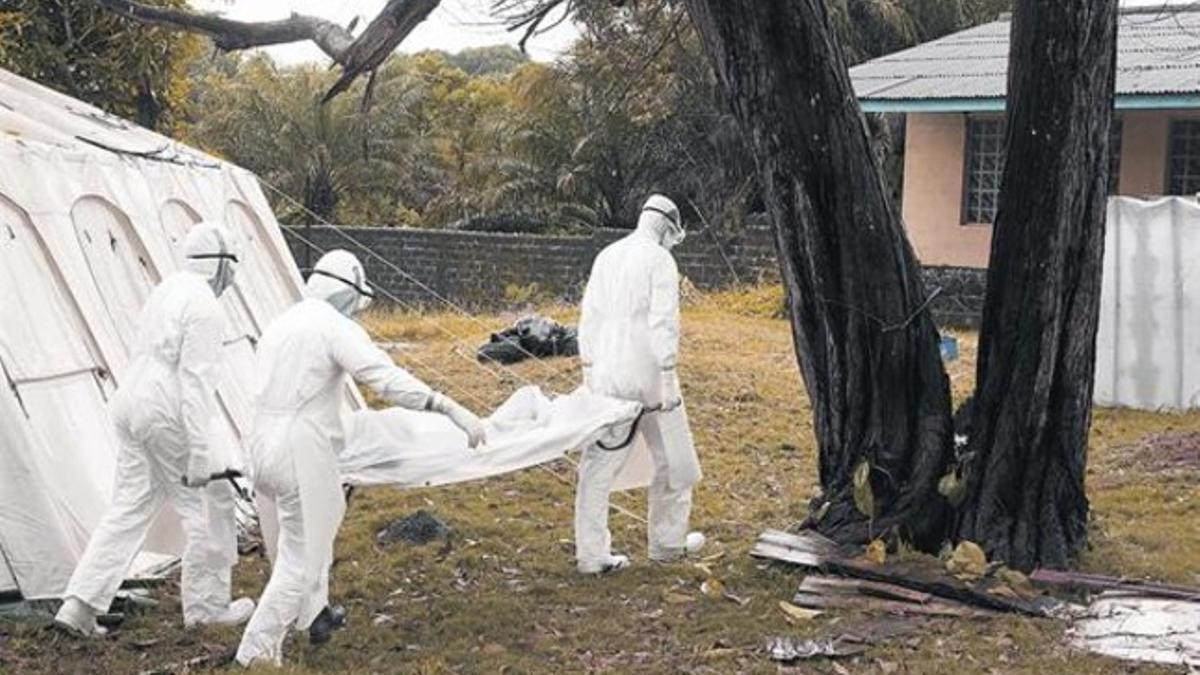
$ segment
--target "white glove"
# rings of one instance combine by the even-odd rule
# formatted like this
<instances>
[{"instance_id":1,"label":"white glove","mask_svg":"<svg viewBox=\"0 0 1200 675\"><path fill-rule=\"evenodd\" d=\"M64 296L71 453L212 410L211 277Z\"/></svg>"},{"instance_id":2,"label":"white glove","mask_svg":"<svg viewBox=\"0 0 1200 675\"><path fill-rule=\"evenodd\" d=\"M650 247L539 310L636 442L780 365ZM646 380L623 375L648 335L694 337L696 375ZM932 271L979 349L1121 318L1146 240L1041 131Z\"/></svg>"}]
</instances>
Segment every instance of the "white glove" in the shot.
<instances>
[{"instance_id":1,"label":"white glove","mask_svg":"<svg viewBox=\"0 0 1200 675\"><path fill-rule=\"evenodd\" d=\"M681 392L678 381L676 369L671 369L662 371L662 411L667 412L671 411L682 405Z\"/></svg>"},{"instance_id":2,"label":"white glove","mask_svg":"<svg viewBox=\"0 0 1200 675\"><path fill-rule=\"evenodd\" d=\"M206 453L192 449L189 453L186 471L183 477L183 484L188 487L202 487L210 482L211 471L207 459Z\"/></svg>"},{"instance_id":3,"label":"white glove","mask_svg":"<svg viewBox=\"0 0 1200 675\"><path fill-rule=\"evenodd\" d=\"M483 423L477 416L450 398L440 394L433 394L430 404L430 409L444 415L467 434L469 448L474 449L486 443L486 435Z\"/></svg>"},{"instance_id":4,"label":"white glove","mask_svg":"<svg viewBox=\"0 0 1200 675\"><path fill-rule=\"evenodd\" d=\"M583 379L583 384L589 391L593 391L592 382L592 369L590 364L584 364L582 369Z\"/></svg>"}]
</instances>

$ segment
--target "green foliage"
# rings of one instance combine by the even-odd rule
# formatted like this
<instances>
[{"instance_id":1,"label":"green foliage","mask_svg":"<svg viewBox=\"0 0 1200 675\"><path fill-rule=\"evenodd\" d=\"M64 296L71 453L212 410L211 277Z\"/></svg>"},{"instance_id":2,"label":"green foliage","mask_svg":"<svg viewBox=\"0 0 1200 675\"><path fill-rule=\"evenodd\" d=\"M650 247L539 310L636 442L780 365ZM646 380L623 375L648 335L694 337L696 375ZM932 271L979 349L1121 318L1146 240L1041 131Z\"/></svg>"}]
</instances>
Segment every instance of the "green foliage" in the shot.
<instances>
[{"instance_id":1,"label":"green foliage","mask_svg":"<svg viewBox=\"0 0 1200 675\"><path fill-rule=\"evenodd\" d=\"M452 66L461 70L469 76L497 75L501 76L508 75L521 66L529 62L529 57L513 46L507 45L495 45L482 47L464 49L454 54L442 54L443 58Z\"/></svg>"},{"instance_id":2,"label":"green foliage","mask_svg":"<svg viewBox=\"0 0 1200 675\"><path fill-rule=\"evenodd\" d=\"M232 54L196 72L195 124L187 130L188 139L207 150L255 171L267 182L303 202L303 209L285 200L274 203L281 218L287 222L313 222L305 208L325 220L355 224L420 225L421 218L408 204L420 202L438 180L424 177L433 150L418 120L422 81L414 75L389 67L379 73L374 107L364 113L359 104L365 84L360 82L349 93L321 106L318 99L336 77L336 73L315 65L280 69L265 55L243 59Z\"/></svg>"},{"instance_id":3,"label":"green foliage","mask_svg":"<svg viewBox=\"0 0 1200 675\"><path fill-rule=\"evenodd\" d=\"M190 84L186 74L188 65L201 54L203 41L192 35L150 27L122 18L91 3L78 0L6 0L0 13L0 66L148 127L168 131L175 129L186 112ZM151 5L186 7L186 0L148 0Z\"/></svg>"},{"instance_id":4,"label":"green foliage","mask_svg":"<svg viewBox=\"0 0 1200 675\"><path fill-rule=\"evenodd\" d=\"M195 125L187 131L195 143L248 167L299 200L315 217L283 200L275 204L285 222L328 221L361 225L444 227L497 231L567 232L602 227L632 228L644 198L653 191L671 195L681 207L690 227L739 227L745 215L763 209L753 165L733 118L726 111L710 65L680 3L664 0L638 3L584 2L575 5L582 38L555 64L533 63L512 47L494 46L449 54L438 52L393 56L376 75L370 109L361 108L366 82L322 108L315 103L336 75L316 66L279 68L264 57L223 57L196 68ZM850 60L855 61L933 38L995 13L1009 0L830 0L831 15ZM900 148L890 119L869 119L881 163L899 186Z\"/></svg>"}]
</instances>

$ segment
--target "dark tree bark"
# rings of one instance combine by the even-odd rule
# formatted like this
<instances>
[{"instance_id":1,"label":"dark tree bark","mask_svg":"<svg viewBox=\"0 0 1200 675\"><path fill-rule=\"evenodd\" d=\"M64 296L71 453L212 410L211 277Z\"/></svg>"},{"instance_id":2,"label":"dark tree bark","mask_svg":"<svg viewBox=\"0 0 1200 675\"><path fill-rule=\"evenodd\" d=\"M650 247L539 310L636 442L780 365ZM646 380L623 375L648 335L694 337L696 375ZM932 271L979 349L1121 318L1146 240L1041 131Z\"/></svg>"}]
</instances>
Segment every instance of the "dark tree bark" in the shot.
<instances>
[{"instance_id":1,"label":"dark tree bark","mask_svg":"<svg viewBox=\"0 0 1200 675\"><path fill-rule=\"evenodd\" d=\"M687 0L686 4L755 159L775 233L800 368L813 408L821 479L825 503L811 519L818 529L843 542L861 542L892 530L926 548L940 545L947 529L948 506L935 488L949 461L951 439L950 396L919 267L885 187L825 4L820 0ZM870 464L873 519L856 509L854 473L864 460Z\"/></svg>"},{"instance_id":2,"label":"dark tree bark","mask_svg":"<svg viewBox=\"0 0 1200 675\"><path fill-rule=\"evenodd\" d=\"M1019 0L1015 5L1009 70L1007 156L993 238L980 346L972 430L966 462L967 499L963 506L957 535L983 544L989 555L1022 569L1067 565L1086 542L1087 501L1084 488L1087 437L1090 421L1108 176L1108 155L1116 54L1117 0Z\"/></svg>"}]
</instances>

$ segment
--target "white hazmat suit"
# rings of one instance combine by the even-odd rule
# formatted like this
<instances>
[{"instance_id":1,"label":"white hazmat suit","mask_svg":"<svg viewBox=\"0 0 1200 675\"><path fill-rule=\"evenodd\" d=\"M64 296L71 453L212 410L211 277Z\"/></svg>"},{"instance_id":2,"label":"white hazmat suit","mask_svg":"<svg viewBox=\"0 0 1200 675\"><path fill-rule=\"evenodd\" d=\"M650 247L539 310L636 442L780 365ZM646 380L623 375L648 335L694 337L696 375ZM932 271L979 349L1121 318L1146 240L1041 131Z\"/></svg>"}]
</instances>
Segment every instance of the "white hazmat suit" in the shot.
<instances>
[{"instance_id":1,"label":"white hazmat suit","mask_svg":"<svg viewBox=\"0 0 1200 675\"><path fill-rule=\"evenodd\" d=\"M433 410L445 414L466 433L468 445L474 448L484 441L483 425L473 414L394 364L351 317L364 308L373 295L360 262L348 251L334 250L320 258L306 284L306 298L283 313L265 331L258 345L255 423L250 446L250 467L264 520L274 513L273 523L264 523L264 532L277 525L276 553L270 580L245 631L236 658L243 666L258 661L281 664L283 639L290 628L307 629L328 604L328 570L332 561L334 540L344 512L337 457L344 443L342 414L347 374L396 406L416 410Z\"/></svg>"},{"instance_id":2,"label":"white hazmat suit","mask_svg":"<svg viewBox=\"0 0 1200 675\"><path fill-rule=\"evenodd\" d=\"M185 269L167 278L152 291L139 315L130 368L109 408L120 444L112 500L94 532L69 582L56 621L73 632L90 636L104 633L95 623L95 614L107 611L164 501L170 501L182 523L186 543L182 558L181 598L185 624L239 623L249 617L254 605L248 598L230 604L231 569L237 560L234 493L226 482L207 482L212 471L226 468L212 466L213 452L210 441L216 413L215 385L221 352L224 316L216 298L232 281L236 258L229 232L214 224L200 223L191 228L185 241Z\"/></svg>"},{"instance_id":3,"label":"white hazmat suit","mask_svg":"<svg viewBox=\"0 0 1200 675\"><path fill-rule=\"evenodd\" d=\"M608 451L596 444L585 449L580 461L575 510L576 561L580 573L596 573L626 566L627 558L612 554L608 527L609 493L619 484L623 487L649 486L649 557L666 562L702 545L702 535L688 532L692 488L702 477L676 375L679 335L679 274L669 249L683 240L678 208L667 198L655 194L646 201L636 231L603 249L595 259L583 298L579 330L579 343L585 383L594 393L643 403L649 410L662 405L662 411L644 414L628 447Z\"/></svg>"}]
</instances>

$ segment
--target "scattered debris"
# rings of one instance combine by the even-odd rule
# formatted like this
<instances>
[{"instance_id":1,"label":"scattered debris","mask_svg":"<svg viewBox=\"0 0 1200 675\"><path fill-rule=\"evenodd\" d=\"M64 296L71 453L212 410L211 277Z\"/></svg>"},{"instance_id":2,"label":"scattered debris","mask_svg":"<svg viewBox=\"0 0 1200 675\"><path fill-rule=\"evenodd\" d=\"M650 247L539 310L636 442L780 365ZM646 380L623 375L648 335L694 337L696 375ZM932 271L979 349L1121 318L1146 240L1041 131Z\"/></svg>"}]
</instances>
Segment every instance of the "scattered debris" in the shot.
<instances>
[{"instance_id":1,"label":"scattered debris","mask_svg":"<svg viewBox=\"0 0 1200 675\"><path fill-rule=\"evenodd\" d=\"M809 569L791 603L779 603L784 610L847 608L904 616L990 617L1003 612L1065 619L1072 622L1071 643L1089 651L1130 660L1200 666L1200 589L1075 572L1038 570L1028 576L987 560L983 550L972 542L960 542L941 568L933 559L874 564L870 555L844 547L811 530L795 534L770 530L762 533L750 555ZM817 639L774 638L769 646L771 658L782 661L846 655L870 640L845 634ZM1080 606L1038 592L1049 591L1086 603Z\"/></svg>"},{"instance_id":2,"label":"scattered debris","mask_svg":"<svg viewBox=\"0 0 1200 675\"><path fill-rule=\"evenodd\" d=\"M436 539L448 539L452 532L451 528L431 513L422 509L412 514L391 522L377 533L376 539L379 544L386 546L401 541L414 545L424 545Z\"/></svg>"},{"instance_id":3,"label":"scattered debris","mask_svg":"<svg viewBox=\"0 0 1200 675\"><path fill-rule=\"evenodd\" d=\"M877 565L882 565L886 562L887 556L887 550L886 543L881 539L875 539L867 546L864 555L864 559Z\"/></svg>"},{"instance_id":4,"label":"scattered debris","mask_svg":"<svg viewBox=\"0 0 1200 675\"><path fill-rule=\"evenodd\" d=\"M1018 594L995 593L990 591L1006 584L992 576L983 577L972 585L950 575L937 564L916 560L905 560L879 565L864 563L855 551L841 546L816 532L807 530L798 534L769 530L762 533L750 555L858 580L855 584L829 577L819 576L807 586L802 586L793 603L811 608L862 607L897 614L924 614L973 617L1009 612L1033 616L1048 616L1050 603L1047 599L1022 597ZM975 572L978 559L968 546L963 553L965 569ZM989 566L983 559L985 572Z\"/></svg>"},{"instance_id":5,"label":"scattered debris","mask_svg":"<svg viewBox=\"0 0 1200 675\"><path fill-rule=\"evenodd\" d=\"M129 644L134 650L143 650L148 649L160 643L162 638L144 638L142 639L134 639Z\"/></svg>"},{"instance_id":6,"label":"scattered debris","mask_svg":"<svg viewBox=\"0 0 1200 675\"><path fill-rule=\"evenodd\" d=\"M822 657L827 658L836 658L857 655L866 651L866 646L839 637L834 638L812 639L804 639L785 637L778 637L771 639L767 646L768 657L775 661L788 662Z\"/></svg>"},{"instance_id":7,"label":"scattered debris","mask_svg":"<svg viewBox=\"0 0 1200 675\"><path fill-rule=\"evenodd\" d=\"M986 555L978 545L970 541L962 541L954 549L946 564L946 570L959 579L966 581L972 581L980 579L986 574L988 565Z\"/></svg>"},{"instance_id":8,"label":"scattered debris","mask_svg":"<svg viewBox=\"0 0 1200 675\"><path fill-rule=\"evenodd\" d=\"M785 601L781 601L777 604L790 622L799 621L809 621L822 615L823 611L820 611L791 604Z\"/></svg>"},{"instance_id":9,"label":"scattered debris","mask_svg":"<svg viewBox=\"0 0 1200 675\"><path fill-rule=\"evenodd\" d=\"M1125 579L1094 574L1041 569L1032 573L1029 578L1036 586L1062 593L1070 593L1078 595L1099 593L1107 591L1118 591L1124 594L1152 598L1176 599L1200 602L1200 588Z\"/></svg>"},{"instance_id":10,"label":"scattered debris","mask_svg":"<svg viewBox=\"0 0 1200 675\"><path fill-rule=\"evenodd\" d=\"M725 595L724 584L718 579L714 578L710 578L702 582L700 588L701 592L707 597L716 599L721 598Z\"/></svg>"},{"instance_id":11,"label":"scattered debris","mask_svg":"<svg viewBox=\"0 0 1200 675\"><path fill-rule=\"evenodd\" d=\"M1109 592L1103 594L1089 606L1085 615L1075 621L1069 632L1072 644L1093 652L1127 660L1184 665L1194 668L1200 667L1200 602L1165 598L1132 597L1119 592Z\"/></svg>"},{"instance_id":12,"label":"scattered debris","mask_svg":"<svg viewBox=\"0 0 1200 675\"><path fill-rule=\"evenodd\" d=\"M686 604L694 601L694 598L688 595L674 591L667 591L663 596L664 601L670 604Z\"/></svg>"},{"instance_id":13,"label":"scattered debris","mask_svg":"<svg viewBox=\"0 0 1200 675\"><path fill-rule=\"evenodd\" d=\"M220 668L233 662L236 652L236 648L223 648L219 649L210 649L207 654L158 667L141 671L139 675L172 675L210 669Z\"/></svg>"},{"instance_id":14,"label":"scattered debris","mask_svg":"<svg viewBox=\"0 0 1200 675\"><path fill-rule=\"evenodd\" d=\"M883 619L870 621L815 638L774 637L767 643L767 651L770 658L777 661L787 662L817 658L835 658L858 655L866 651L868 646L882 643L896 638L909 636L917 632L924 623L920 620Z\"/></svg>"},{"instance_id":15,"label":"scattered debris","mask_svg":"<svg viewBox=\"0 0 1200 675\"><path fill-rule=\"evenodd\" d=\"M512 364L534 357L539 359L558 356L573 356L578 354L578 347L576 329L564 326L546 317L536 315L520 319L512 327L491 335L488 342L480 346L477 351L477 359L481 362L494 362L502 364Z\"/></svg>"},{"instance_id":16,"label":"scattered debris","mask_svg":"<svg viewBox=\"0 0 1200 675\"><path fill-rule=\"evenodd\" d=\"M743 607L750 603L753 600L753 596L742 597L727 590L723 594L724 598L733 602Z\"/></svg>"}]
</instances>

